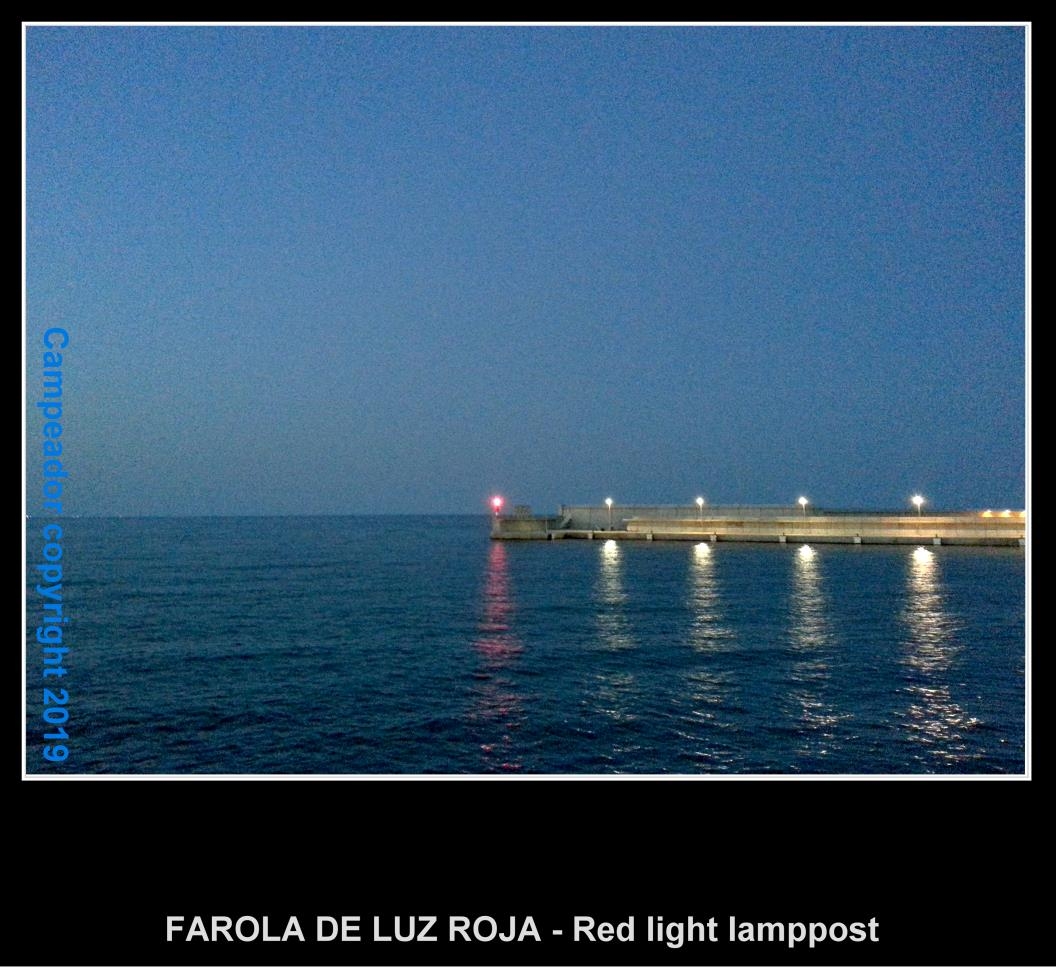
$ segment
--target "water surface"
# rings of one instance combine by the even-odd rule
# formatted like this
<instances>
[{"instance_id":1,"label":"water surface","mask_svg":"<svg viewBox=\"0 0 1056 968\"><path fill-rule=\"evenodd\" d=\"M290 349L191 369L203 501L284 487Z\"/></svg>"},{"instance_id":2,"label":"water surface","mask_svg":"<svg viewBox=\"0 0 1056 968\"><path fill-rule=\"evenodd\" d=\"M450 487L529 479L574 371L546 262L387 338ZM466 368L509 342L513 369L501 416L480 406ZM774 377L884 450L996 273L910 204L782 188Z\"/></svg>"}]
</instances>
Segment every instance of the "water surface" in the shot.
<instances>
[{"instance_id":1,"label":"water surface","mask_svg":"<svg viewBox=\"0 0 1056 968\"><path fill-rule=\"evenodd\" d=\"M65 521L64 582L71 756L61 767L40 760L41 668L33 631L39 619L39 595L29 595L27 767L31 773L466 773L827 774L1022 773L1024 768L1024 552L1020 549L605 542L490 542L486 518L454 517L75 519ZM40 522L29 522L29 565L38 563Z\"/></svg>"}]
</instances>

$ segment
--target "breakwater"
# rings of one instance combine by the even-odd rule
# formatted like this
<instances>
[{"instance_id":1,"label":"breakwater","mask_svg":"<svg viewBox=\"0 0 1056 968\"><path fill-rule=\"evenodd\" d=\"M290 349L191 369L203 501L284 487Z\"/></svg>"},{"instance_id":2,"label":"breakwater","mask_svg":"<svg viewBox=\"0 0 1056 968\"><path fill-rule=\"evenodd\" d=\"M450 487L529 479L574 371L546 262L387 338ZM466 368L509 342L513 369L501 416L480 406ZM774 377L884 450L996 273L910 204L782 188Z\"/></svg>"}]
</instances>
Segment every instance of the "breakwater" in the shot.
<instances>
[{"instance_id":1,"label":"breakwater","mask_svg":"<svg viewBox=\"0 0 1056 968\"><path fill-rule=\"evenodd\" d=\"M494 516L491 537L498 540L554 540L577 539L793 542L887 544L1026 545L1026 513L1020 510L994 509L921 514L916 513L845 511L773 506L734 506L697 508L637 505L618 507L563 504L556 515L536 516L523 506L511 514Z\"/></svg>"}]
</instances>

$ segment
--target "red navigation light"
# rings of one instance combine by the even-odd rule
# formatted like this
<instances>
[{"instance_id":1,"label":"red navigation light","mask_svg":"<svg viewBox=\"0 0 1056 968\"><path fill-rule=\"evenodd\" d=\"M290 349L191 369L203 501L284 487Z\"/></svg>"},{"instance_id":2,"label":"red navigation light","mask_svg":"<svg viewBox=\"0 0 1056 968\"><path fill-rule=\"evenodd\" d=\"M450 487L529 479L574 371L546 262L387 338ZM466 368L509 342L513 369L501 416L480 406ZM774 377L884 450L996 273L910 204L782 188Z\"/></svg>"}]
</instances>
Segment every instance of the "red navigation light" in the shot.
<instances>
[{"instance_id":1,"label":"red navigation light","mask_svg":"<svg viewBox=\"0 0 1056 968\"><path fill-rule=\"evenodd\" d=\"M494 496L491 501L495 514L498 515L504 503L503 497L498 496Z\"/></svg>"}]
</instances>

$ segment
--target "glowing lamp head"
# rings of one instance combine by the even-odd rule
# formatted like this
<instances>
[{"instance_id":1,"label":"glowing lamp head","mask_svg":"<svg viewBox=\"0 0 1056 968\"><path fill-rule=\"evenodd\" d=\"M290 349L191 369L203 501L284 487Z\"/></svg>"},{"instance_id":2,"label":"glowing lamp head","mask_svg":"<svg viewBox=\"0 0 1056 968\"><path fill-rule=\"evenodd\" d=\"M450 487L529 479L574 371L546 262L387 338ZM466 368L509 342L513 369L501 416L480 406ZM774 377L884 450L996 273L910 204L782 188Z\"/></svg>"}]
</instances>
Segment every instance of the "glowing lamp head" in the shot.
<instances>
[{"instance_id":1,"label":"glowing lamp head","mask_svg":"<svg viewBox=\"0 0 1056 968\"><path fill-rule=\"evenodd\" d=\"M610 497L605 499L605 503L607 507L611 508L613 503L613 499Z\"/></svg>"},{"instance_id":2,"label":"glowing lamp head","mask_svg":"<svg viewBox=\"0 0 1056 968\"><path fill-rule=\"evenodd\" d=\"M914 495L911 499L912 503L919 509L924 502L924 498L920 494Z\"/></svg>"},{"instance_id":3,"label":"glowing lamp head","mask_svg":"<svg viewBox=\"0 0 1056 968\"><path fill-rule=\"evenodd\" d=\"M798 497L798 503L800 506L805 508L809 502L805 496Z\"/></svg>"},{"instance_id":4,"label":"glowing lamp head","mask_svg":"<svg viewBox=\"0 0 1056 968\"><path fill-rule=\"evenodd\" d=\"M504 499L500 496L496 496L491 499L491 504L496 515L500 513L504 503Z\"/></svg>"},{"instance_id":5,"label":"glowing lamp head","mask_svg":"<svg viewBox=\"0 0 1056 968\"><path fill-rule=\"evenodd\" d=\"M696 497L696 503L699 508L703 507L705 502L703 497Z\"/></svg>"}]
</instances>

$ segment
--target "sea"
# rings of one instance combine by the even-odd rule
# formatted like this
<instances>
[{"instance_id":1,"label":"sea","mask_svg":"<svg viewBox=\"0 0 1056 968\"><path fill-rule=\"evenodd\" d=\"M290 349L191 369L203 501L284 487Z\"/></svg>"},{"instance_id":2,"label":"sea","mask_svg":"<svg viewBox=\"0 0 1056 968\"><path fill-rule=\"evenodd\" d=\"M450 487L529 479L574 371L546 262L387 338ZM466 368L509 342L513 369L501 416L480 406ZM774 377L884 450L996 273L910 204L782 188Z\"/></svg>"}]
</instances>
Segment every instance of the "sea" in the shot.
<instances>
[{"instance_id":1,"label":"sea","mask_svg":"<svg viewBox=\"0 0 1056 968\"><path fill-rule=\"evenodd\" d=\"M487 516L72 518L62 520L62 674L47 677L35 629L43 622L41 519L27 522L26 773L37 775L163 774L745 777L763 775L1023 775L1025 771L1025 551L1005 548L587 541L491 542ZM62 762L43 758L46 745L66 747Z\"/></svg>"}]
</instances>

